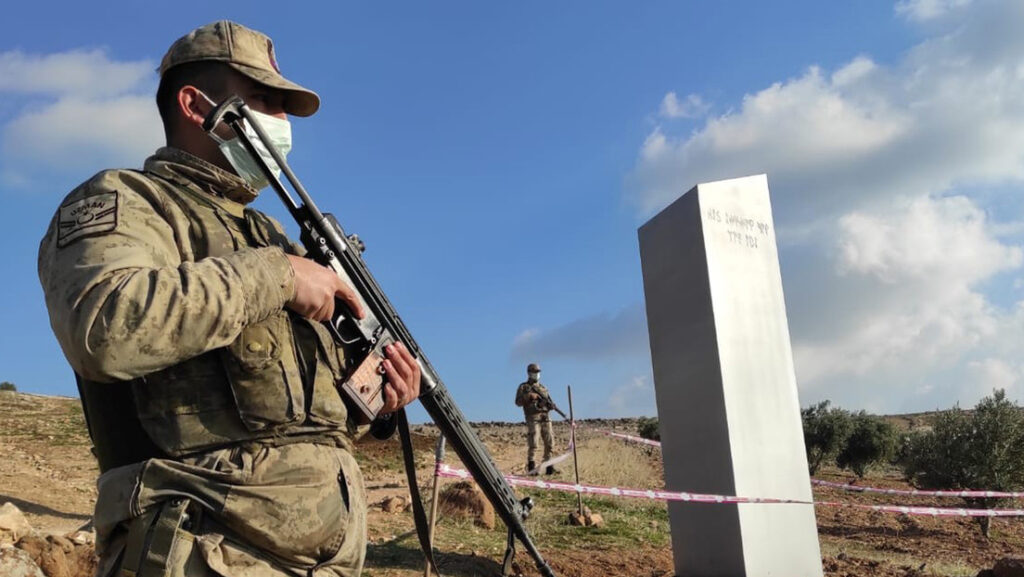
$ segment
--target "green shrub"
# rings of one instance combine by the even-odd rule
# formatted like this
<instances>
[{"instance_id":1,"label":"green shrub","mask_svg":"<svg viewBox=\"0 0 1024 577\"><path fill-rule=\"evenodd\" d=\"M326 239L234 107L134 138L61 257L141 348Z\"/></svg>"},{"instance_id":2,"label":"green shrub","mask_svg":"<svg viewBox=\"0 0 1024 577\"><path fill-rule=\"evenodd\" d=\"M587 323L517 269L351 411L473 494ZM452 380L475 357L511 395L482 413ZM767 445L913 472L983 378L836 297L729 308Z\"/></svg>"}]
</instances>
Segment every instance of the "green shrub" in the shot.
<instances>
[{"instance_id":1,"label":"green shrub","mask_svg":"<svg viewBox=\"0 0 1024 577\"><path fill-rule=\"evenodd\" d=\"M924 433L920 431L909 430L899 433L897 438L895 451L890 463L897 467L902 471L906 471L908 461L911 457L912 450L917 438Z\"/></svg>"},{"instance_id":2,"label":"green shrub","mask_svg":"<svg viewBox=\"0 0 1024 577\"><path fill-rule=\"evenodd\" d=\"M816 473L821 465L834 459L843 448L853 429L853 422L848 411L838 408L829 408L830 402L826 400L820 403L801 410L805 447L809 470L812 475Z\"/></svg>"},{"instance_id":3,"label":"green shrub","mask_svg":"<svg viewBox=\"0 0 1024 577\"><path fill-rule=\"evenodd\" d=\"M5 381L0 383L0 391L17 391L16 386L10 382Z\"/></svg>"},{"instance_id":4,"label":"green shrub","mask_svg":"<svg viewBox=\"0 0 1024 577\"><path fill-rule=\"evenodd\" d=\"M919 488L949 490L983 489L999 491L1019 491L1024 489L1024 415L1016 404L1007 399L1003 390L996 390L992 396L982 399L971 414L957 408L938 413L931 431L915 435L908 439L902 462L903 471L909 481ZM970 507L993 508L1005 505L1008 501L997 499L964 499ZM991 518L979 517L982 533L988 538Z\"/></svg>"},{"instance_id":5,"label":"green shrub","mask_svg":"<svg viewBox=\"0 0 1024 577\"><path fill-rule=\"evenodd\" d=\"M644 417L639 420L638 425L638 431L640 436L646 439L660 441L660 435L659 420L656 418L650 418Z\"/></svg>"},{"instance_id":6,"label":"green shrub","mask_svg":"<svg viewBox=\"0 0 1024 577\"><path fill-rule=\"evenodd\" d=\"M894 456L896 449L897 437L894 427L882 419L861 411L851 417L852 426L851 431L836 458L836 463L840 468L852 470L858 477L863 478L868 469L878 464L889 462Z\"/></svg>"}]
</instances>

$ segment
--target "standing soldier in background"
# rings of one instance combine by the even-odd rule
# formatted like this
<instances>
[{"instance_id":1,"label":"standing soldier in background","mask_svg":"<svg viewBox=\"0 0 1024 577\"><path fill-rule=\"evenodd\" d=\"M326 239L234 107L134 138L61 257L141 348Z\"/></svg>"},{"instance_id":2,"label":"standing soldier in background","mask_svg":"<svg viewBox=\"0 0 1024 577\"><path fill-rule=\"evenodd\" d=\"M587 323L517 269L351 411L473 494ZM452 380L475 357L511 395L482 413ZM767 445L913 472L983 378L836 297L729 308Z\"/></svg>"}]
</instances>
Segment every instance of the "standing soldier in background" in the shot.
<instances>
[{"instance_id":1,"label":"standing soldier in background","mask_svg":"<svg viewBox=\"0 0 1024 577\"><path fill-rule=\"evenodd\" d=\"M547 389L539 381L540 366L535 363L530 363L527 368L528 380L519 385L515 399L515 404L523 408L525 418L527 426L527 471L533 475L537 475L536 453L538 436L543 439L544 449L542 462L546 462L551 458L553 441L552 428L549 413L554 407ZM550 475L558 472L553 465L547 465L546 474Z\"/></svg>"},{"instance_id":2,"label":"standing soldier in background","mask_svg":"<svg viewBox=\"0 0 1024 577\"><path fill-rule=\"evenodd\" d=\"M221 21L197 29L175 42L162 60L156 100L168 141L138 170L104 170L75 189L63 200L39 248L39 271L53 330L77 378L87 423L101 472L94 519L101 577L358 577L364 563L366 506L361 472L352 454L352 441L367 429L351 419L336 384L347 376L346 350L337 345L321 321L330 319L338 300L362 316L356 293L332 271L298 255L278 222L247 206L269 183L243 145L227 127L212 139L201 127L216 103L237 94L250 106L282 155L292 147L288 115L310 116L320 107L318 95L282 77L270 38L233 22ZM421 369L401 343L386 348L385 414L418 398Z\"/></svg>"}]
</instances>

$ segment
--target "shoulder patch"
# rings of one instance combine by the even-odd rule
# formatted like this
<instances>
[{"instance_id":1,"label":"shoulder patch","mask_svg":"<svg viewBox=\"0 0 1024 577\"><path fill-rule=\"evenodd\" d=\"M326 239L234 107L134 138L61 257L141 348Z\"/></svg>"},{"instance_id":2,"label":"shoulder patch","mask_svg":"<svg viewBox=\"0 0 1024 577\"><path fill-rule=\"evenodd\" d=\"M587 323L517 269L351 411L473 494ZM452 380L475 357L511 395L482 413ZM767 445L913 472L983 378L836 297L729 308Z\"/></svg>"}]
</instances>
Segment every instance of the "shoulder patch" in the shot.
<instances>
[{"instance_id":1,"label":"shoulder patch","mask_svg":"<svg viewBox=\"0 0 1024 577\"><path fill-rule=\"evenodd\" d=\"M118 221L118 194L116 190L95 193L88 196L67 202L59 208L57 247L62 248L81 238L110 232L116 229Z\"/></svg>"}]
</instances>

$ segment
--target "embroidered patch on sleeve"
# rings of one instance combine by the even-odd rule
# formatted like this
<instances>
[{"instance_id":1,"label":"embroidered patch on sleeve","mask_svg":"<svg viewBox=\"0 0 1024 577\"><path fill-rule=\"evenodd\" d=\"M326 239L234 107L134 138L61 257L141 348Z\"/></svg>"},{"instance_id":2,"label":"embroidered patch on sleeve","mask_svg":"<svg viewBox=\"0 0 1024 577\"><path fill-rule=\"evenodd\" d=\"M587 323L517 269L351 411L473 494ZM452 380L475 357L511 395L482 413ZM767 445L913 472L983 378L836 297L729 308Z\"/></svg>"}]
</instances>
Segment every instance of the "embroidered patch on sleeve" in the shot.
<instances>
[{"instance_id":1,"label":"embroidered patch on sleeve","mask_svg":"<svg viewBox=\"0 0 1024 577\"><path fill-rule=\"evenodd\" d=\"M118 220L118 195L116 190L94 194L62 205L59 210L57 246L62 248L83 237L107 233L115 230Z\"/></svg>"}]
</instances>

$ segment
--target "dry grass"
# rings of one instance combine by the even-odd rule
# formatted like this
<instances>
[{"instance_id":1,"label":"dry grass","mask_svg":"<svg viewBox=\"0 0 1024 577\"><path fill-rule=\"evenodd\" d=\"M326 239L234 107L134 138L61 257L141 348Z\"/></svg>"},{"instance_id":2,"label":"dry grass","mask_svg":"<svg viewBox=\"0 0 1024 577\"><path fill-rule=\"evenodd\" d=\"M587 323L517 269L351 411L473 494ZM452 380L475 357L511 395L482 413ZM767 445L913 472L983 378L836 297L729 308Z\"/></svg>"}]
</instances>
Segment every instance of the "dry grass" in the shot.
<instances>
[{"instance_id":1,"label":"dry grass","mask_svg":"<svg viewBox=\"0 0 1024 577\"><path fill-rule=\"evenodd\" d=\"M874 547L853 541L843 541L839 542L823 539L820 544L821 552L823 556L837 557L843 555L860 560L867 560L874 561L894 567L902 567L906 566L917 567L925 560L926 568L926 574L943 577L973 577L978 574L980 568L965 563L961 561L953 562L927 560L921 555L904 554L886 551L881 551Z\"/></svg>"},{"instance_id":2,"label":"dry grass","mask_svg":"<svg viewBox=\"0 0 1024 577\"><path fill-rule=\"evenodd\" d=\"M660 453L656 448L626 443L619 440L602 437L585 437L578 441L578 457L580 473L580 482L584 484L644 489L659 489L663 487ZM572 463L569 459L562 468L564 478L572 478Z\"/></svg>"},{"instance_id":3,"label":"dry grass","mask_svg":"<svg viewBox=\"0 0 1024 577\"><path fill-rule=\"evenodd\" d=\"M26 440L42 441L52 445L90 445L83 412L78 399L61 397L52 397L5 391L0 393L0 429L7 439L20 438Z\"/></svg>"},{"instance_id":4,"label":"dry grass","mask_svg":"<svg viewBox=\"0 0 1024 577\"><path fill-rule=\"evenodd\" d=\"M536 506L525 524L534 541L545 549L563 549L605 551L626 547L667 547L669 538L667 506L662 502L648 500L583 496L584 504L604 517L605 525L601 528L572 526L568 522L569 513L577 509L577 497L574 493L521 488L515 490L520 497L531 496ZM584 431L577 441L581 484L638 488L660 488L662 484L660 453L655 449L607 438L593 431ZM478 527L471 522L442 517L438 526L436 545L440 550L498 556L504 550L506 529L500 522L494 530ZM415 539L397 526L377 527L377 546L397 555L399 550L387 548L399 545L413 547ZM562 481L574 481L573 464L571 458L557 465L562 473L548 479ZM519 452L518 439L509 440L509 431L502 431L501 438L488 439L492 445L499 443L514 452ZM421 488L425 500L429 499L429 482Z\"/></svg>"}]
</instances>

